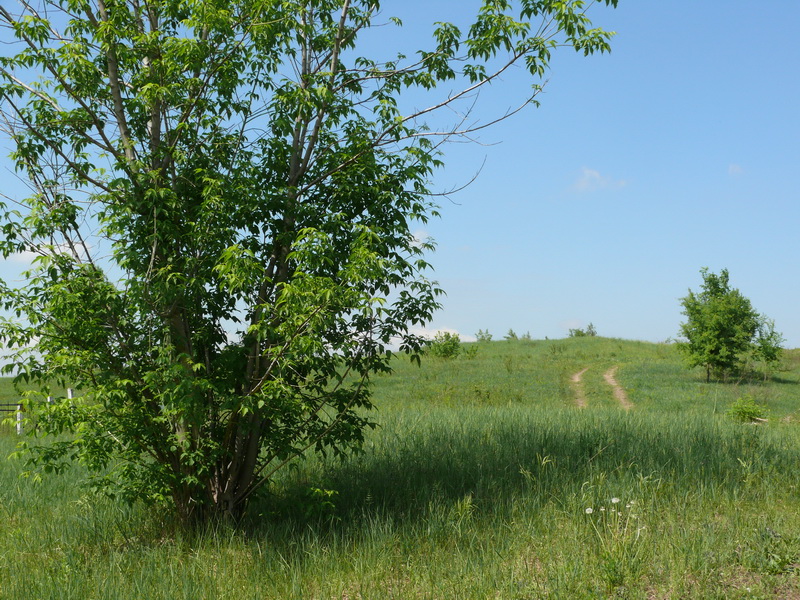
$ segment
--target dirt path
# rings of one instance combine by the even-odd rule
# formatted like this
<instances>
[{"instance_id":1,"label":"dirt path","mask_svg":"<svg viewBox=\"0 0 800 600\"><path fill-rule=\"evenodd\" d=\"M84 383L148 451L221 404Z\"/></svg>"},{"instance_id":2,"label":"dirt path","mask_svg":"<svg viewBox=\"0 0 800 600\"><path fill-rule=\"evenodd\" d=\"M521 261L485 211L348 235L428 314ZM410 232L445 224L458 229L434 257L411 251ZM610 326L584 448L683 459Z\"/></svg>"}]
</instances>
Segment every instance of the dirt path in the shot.
<instances>
[{"instance_id":1,"label":"dirt path","mask_svg":"<svg viewBox=\"0 0 800 600\"><path fill-rule=\"evenodd\" d=\"M589 369L584 367L584 369L572 375L570 379L575 393L575 401L577 406L581 408L587 407L588 403L583 389L582 378L583 374Z\"/></svg>"},{"instance_id":2,"label":"dirt path","mask_svg":"<svg viewBox=\"0 0 800 600\"><path fill-rule=\"evenodd\" d=\"M609 369L604 375L605 380L613 389L614 396L623 408L628 409L633 408L633 403L628 398L626 393L616 380L615 375L618 368L619 367L615 366Z\"/></svg>"}]
</instances>

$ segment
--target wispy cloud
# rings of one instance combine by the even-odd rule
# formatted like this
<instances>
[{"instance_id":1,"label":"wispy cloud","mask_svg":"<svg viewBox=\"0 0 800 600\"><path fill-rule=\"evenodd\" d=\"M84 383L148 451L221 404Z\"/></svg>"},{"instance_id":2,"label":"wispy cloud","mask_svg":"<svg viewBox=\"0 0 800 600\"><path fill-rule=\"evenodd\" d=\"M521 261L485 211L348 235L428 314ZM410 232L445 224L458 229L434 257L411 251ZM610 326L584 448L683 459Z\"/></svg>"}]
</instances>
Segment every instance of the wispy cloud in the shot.
<instances>
[{"instance_id":1,"label":"wispy cloud","mask_svg":"<svg viewBox=\"0 0 800 600\"><path fill-rule=\"evenodd\" d=\"M744 171L741 165L735 164L733 163L728 166L728 174L733 177L741 175Z\"/></svg>"},{"instance_id":2,"label":"wispy cloud","mask_svg":"<svg viewBox=\"0 0 800 600\"><path fill-rule=\"evenodd\" d=\"M560 327L566 330L573 329L582 328L584 325L584 321L577 319L570 319L559 322L559 327Z\"/></svg>"},{"instance_id":3,"label":"wispy cloud","mask_svg":"<svg viewBox=\"0 0 800 600\"><path fill-rule=\"evenodd\" d=\"M626 186L628 182L623 179L617 179L601 174L598 170L583 167L580 174L572 187L573 191L584 193L607 189L618 189Z\"/></svg>"},{"instance_id":4,"label":"wispy cloud","mask_svg":"<svg viewBox=\"0 0 800 600\"><path fill-rule=\"evenodd\" d=\"M30 266L36 257L46 255L51 256L59 254L73 255L73 248L67 242L64 242L53 245L40 245L40 252L36 252L28 250L16 253L9 256L8 260L13 263L26 265ZM87 251L92 252L93 248L93 244L87 244L84 246L76 245L79 252L85 247Z\"/></svg>"}]
</instances>

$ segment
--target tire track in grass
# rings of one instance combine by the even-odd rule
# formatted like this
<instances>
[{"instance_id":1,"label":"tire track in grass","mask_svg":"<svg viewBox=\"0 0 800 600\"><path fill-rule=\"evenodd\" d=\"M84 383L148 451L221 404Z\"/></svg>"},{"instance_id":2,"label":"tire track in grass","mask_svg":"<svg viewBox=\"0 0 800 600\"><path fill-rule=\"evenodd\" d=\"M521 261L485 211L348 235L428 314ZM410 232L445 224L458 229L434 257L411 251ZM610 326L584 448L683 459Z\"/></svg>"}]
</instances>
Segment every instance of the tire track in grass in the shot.
<instances>
[{"instance_id":1,"label":"tire track in grass","mask_svg":"<svg viewBox=\"0 0 800 600\"><path fill-rule=\"evenodd\" d=\"M575 402L578 407L583 408L588 407L588 402L583 388L582 379L583 374L588 371L588 367L587 367L571 376L570 380L574 389L575 397Z\"/></svg>"},{"instance_id":2,"label":"tire track in grass","mask_svg":"<svg viewBox=\"0 0 800 600\"><path fill-rule=\"evenodd\" d=\"M612 387L614 396L623 408L627 410L631 409L634 405L629 399L624 389L619 384L615 378L615 376L618 366L612 366L603 376L606 382Z\"/></svg>"}]
</instances>

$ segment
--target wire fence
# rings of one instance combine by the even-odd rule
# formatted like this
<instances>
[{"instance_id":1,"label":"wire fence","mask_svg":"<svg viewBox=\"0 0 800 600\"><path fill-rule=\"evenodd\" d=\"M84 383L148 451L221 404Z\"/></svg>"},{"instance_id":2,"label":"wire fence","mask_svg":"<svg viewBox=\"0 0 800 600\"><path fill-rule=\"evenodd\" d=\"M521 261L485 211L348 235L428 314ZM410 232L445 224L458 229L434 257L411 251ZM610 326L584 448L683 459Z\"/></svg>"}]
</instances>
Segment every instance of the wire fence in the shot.
<instances>
[{"instance_id":1,"label":"wire fence","mask_svg":"<svg viewBox=\"0 0 800 600\"><path fill-rule=\"evenodd\" d=\"M23 421L24 405L21 403L0 403L0 417L4 418L7 414L16 414L15 424L17 436L23 434ZM67 399L73 399L73 390L69 387L67 390ZM51 397L47 397L47 403L52 401Z\"/></svg>"}]
</instances>

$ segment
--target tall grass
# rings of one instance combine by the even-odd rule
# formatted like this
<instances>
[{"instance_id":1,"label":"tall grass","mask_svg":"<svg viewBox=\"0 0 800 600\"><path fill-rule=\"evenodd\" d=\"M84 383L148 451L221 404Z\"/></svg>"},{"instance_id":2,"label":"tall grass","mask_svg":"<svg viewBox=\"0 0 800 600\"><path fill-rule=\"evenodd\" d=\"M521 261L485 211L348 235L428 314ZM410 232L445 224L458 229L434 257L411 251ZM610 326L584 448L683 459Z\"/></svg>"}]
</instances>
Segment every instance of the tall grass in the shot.
<instances>
[{"instance_id":1,"label":"tall grass","mask_svg":"<svg viewBox=\"0 0 800 600\"><path fill-rule=\"evenodd\" d=\"M0 470L0 598L605 598L800 598L800 501L796 472L800 459L800 432L793 420L797 369L782 372L779 382L705 385L699 376L682 369L670 346L586 338L573 340L481 344L475 359L427 360L421 369L399 361L396 374L376 382L379 429L370 434L363 453L342 462L308 459L283 475L253 509L245 526L236 530L222 523L196 534L181 533L165 517L86 494L80 487L81 469L37 483L18 477L20 462L5 462ZM725 409L738 395L754 393L772 409L769 425L742 425L724 416ZM619 364L618 378L636 406L630 412L619 409L602 378L603 370ZM576 409L567 376L586 366L587 409ZM16 440L11 435L0 437L0 452L7 455Z\"/></svg>"}]
</instances>

